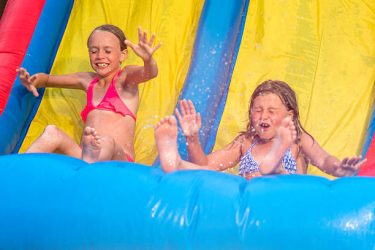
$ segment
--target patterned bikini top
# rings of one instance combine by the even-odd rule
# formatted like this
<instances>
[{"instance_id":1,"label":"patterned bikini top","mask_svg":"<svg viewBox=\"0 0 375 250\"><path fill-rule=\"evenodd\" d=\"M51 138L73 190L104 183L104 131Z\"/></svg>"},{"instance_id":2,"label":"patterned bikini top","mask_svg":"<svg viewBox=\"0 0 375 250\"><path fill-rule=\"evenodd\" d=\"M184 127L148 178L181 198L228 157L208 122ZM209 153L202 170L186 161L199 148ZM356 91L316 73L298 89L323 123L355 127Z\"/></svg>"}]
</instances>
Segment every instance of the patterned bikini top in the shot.
<instances>
[{"instance_id":1,"label":"patterned bikini top","mask_svg":"<svg viewBox=\"0 0 375 250\"><path fill-rule=\"evenodd\" d=\"M259 172L259 165L254 159L251 153L253 147L257 144L256 140L250 147L245 154L241 157L239 167L239 175L243 176L244 175ZM291 149L289 148L283 158L282 163L283 167L285 168L287 172L291 174L295 174L297 169L297 165L296 161L293 157L291 151Z\"/></svg>"}]
</instances>

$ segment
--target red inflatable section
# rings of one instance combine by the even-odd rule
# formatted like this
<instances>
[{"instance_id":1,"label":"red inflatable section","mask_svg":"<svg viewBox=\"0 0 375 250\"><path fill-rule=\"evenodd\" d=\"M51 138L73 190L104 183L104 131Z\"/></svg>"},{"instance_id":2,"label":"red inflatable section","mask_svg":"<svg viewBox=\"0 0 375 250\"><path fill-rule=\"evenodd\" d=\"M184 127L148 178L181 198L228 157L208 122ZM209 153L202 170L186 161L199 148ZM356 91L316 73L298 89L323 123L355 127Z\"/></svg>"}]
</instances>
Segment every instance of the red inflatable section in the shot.
<instances>
[{"instance_id":1,"label":"red inflatable section","mask_svg":"<svg viewBox=\"0 0 375 250\"><path fill-rule=\"evenodd\" d=\"M358 174L358 175L363 176L371 176L375 177L375 136L374 136L370 146L366 155L367 161L361 168Z\"/></svg>"},{"instance_id":2,"label":"red inflatable section","mask_svg":"<svg viewBox=\"0 0 375 250\"><path fill-rule=\"evenodd\" d=\"M31 1L27 0L8 0L7 4L4 10L0 23L0 74L1 78L0 85L0 115L2 114L8 99L12 87L17 75L15 69L21 65L34 31L45 2L45 0L35 0Z\"/></svg>"}]
</instances>

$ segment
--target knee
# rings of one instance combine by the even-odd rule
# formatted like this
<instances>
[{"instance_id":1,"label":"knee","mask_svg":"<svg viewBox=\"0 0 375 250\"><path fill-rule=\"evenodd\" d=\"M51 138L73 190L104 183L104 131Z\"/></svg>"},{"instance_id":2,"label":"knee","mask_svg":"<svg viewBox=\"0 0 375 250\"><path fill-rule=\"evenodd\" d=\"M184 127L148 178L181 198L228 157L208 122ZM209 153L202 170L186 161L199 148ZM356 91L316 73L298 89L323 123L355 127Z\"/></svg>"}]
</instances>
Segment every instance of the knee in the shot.
<instances>
[{"instance_id":1,"label":"knee","mask_svg":"<svg viewBox=\"0 0 375 250\"><path fill-rule=\"evenodd\" d=\"M107 136L102 136L100 139L102 147L114 148L115 146L115 141L113 137Z\"/></svg>"},{"instance_id":2,"label":"knee","mask_svg":"<svg viewBox=\"0 0 375 250\"><path fill-rule=\"evenodd\" d=\"M57 137L57 136L61 135L62 132L61 131L56 125L47 125L43 133L43 136L53 137Z\"/></svg>"}]
</instances>

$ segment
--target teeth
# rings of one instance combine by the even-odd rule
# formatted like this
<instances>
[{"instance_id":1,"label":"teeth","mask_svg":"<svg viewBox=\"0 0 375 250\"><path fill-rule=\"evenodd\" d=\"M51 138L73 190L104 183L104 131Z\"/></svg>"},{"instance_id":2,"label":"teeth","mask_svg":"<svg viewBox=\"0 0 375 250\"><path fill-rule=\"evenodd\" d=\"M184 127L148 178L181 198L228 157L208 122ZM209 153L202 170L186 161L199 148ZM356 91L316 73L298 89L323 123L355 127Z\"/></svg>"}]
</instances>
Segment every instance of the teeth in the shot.
<instances>
[{"instance_id":1,"label":"teeth","mask_svg":"<svg viewBox=\"0 0 375 250\"><path fill-rule=\"evenodd\" d=\"M103 67L107 66L107 64L103 63L99 64L98 65L98 66Z\"/></svg>"}]
</instances>

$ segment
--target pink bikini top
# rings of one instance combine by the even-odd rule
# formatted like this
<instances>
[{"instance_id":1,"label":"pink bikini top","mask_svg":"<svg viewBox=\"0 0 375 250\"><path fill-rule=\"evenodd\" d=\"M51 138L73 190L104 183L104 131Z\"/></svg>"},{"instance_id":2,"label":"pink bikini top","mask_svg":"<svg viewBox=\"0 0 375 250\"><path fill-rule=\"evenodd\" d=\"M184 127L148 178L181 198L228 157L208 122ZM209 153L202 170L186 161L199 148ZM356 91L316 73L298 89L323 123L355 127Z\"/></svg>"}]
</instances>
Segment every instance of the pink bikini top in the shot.
<instances>
[{"instance_id":1,"label":"pink bikini top","mask_svg":"<svg viewBox=\"0 0 375 250\"><path fill-rule=\"evenodd\" d=\"M129 116L136 121L136 117L133 113L125 104L121 99L116 89L115 84L117 79L121 72L119 71L112 80L110 85L101 102L95 107L92 102L93 96L93 91L95 84L99 81L98 77L94 78L90 83L87 92L87 103L85 107L81 112L81 116L84 122L86 122L87 117L90 112L95 109L106 110L112 111L120 114L124 116Z\"/></svg>"}]
</instances>

